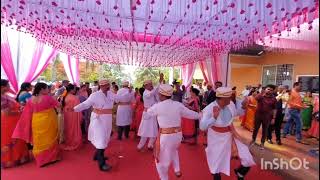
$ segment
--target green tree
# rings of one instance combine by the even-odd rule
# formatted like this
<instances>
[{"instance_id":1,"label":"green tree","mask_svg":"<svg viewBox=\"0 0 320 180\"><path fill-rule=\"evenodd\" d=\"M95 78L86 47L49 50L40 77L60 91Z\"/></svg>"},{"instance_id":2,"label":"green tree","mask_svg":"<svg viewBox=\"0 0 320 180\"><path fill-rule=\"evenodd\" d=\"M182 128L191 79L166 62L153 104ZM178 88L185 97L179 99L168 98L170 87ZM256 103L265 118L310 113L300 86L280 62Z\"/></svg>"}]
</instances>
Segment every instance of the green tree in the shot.
<instances>
[{"instance_id":1,"label":"green tree","mask_svg":"<svg viewBox=\"0 0 320 180\"><path fill-rule=\"evenodd\" d=\"M159 74L162 73L164 74L164 78L167 83L171 84L173 82L169 82L169 78L170 68L150 68L152 67L147 68L143 68L141 67L136 70L134 74L136 79L133 84L134 84L134 87L142 87L144 81L149 79L156 83L159 81ZM174 68L174 79L179 79L179 69Z\"/></svg>"}]
</instances>

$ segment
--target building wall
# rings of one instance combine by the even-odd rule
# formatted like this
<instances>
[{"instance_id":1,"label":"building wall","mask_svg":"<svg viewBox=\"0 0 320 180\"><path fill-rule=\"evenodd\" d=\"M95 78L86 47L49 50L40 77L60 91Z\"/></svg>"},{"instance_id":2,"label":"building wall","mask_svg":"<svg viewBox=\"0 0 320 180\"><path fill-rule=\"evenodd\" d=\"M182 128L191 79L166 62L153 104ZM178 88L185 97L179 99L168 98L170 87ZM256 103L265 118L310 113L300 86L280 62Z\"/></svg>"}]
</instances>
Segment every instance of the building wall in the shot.
<instances>
[{"instance_id":1,"label":"building wall","mask_svg":"<svg viewBox=\"0 0 320 180\"><path fill-rule=\"evenodd\" d=\"M295 82L297 75L319 75L319 53L267 53L260 57L238 56L230 56L231 66L231 82L232 86L237 86L237 92L240 93L244 89L245 85L256 85L261 83L262 71L262 66L265 65L288 64L294 64L293 78Z\"/></svg>"},{"instance_id":2,"label":"building wall","mask_svg":"<svg viewBox=\"0 0 320 180\"><path fill-rule=\"evenodd\" d=\"M231 82L232 86L236 86L237 88L237 93L239 94L245 87L245 85L258 85L261 79L261 74L262 68L256 67L241 67L237 68L232 68L231 73Z\"/></svg>"},{"instance_id":3,"label":"building wall","mask_svg":"<svg viewBox=\"0 0 320 180\"><path fill-rule=\"evenodd\" d=\"M271 54L266 54L261 62L261 65L265 65L284 64L293 64L294 66L294 70L293 75L295 80L297 75L319 75L319 54L315 53L293 53L289 54L279 53L269 53Z\"/></svg>"}]
</instances>

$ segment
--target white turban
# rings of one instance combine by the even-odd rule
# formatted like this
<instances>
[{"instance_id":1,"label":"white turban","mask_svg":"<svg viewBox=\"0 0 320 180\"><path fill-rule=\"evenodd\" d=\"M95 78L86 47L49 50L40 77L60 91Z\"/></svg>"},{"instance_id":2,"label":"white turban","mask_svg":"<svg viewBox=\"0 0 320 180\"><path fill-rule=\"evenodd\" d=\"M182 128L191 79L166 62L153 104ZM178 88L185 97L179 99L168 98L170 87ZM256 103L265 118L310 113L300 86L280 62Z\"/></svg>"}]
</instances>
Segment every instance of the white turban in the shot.
<instances>
[{"instance_id":1,"label":"white turban","mask_svg":"<svg viewBox=\"0 0 320 180\"><path fill-rule=\"evenodd\" d=\"M173 92L173 90L172 86L171 86L167 84L161 84L159 87L159 93L165 96L172 96Z\"/></svg>"},{"instance_id":2,"label":"white turban","mask_svg":"<svg viewBox=\"0 0 320 180\"><path fill-rule=\"evenodd\" d=\"M220 87L216 89L216 97L226 98L231 97L233 92L231 88L227 87Z\"/></svg>"}]
</instances>

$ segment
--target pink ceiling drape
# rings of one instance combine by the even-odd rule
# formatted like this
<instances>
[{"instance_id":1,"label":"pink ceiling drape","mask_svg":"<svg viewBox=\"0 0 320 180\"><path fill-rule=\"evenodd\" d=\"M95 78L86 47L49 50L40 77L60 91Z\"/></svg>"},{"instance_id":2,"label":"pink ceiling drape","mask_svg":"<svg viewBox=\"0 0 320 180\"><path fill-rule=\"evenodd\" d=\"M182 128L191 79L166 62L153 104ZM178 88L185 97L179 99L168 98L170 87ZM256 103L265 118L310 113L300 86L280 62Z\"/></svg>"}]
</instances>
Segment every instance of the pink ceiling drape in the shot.
<instances>
[{"instance_id":1,"label":"pink ceiling drape","mask_svg":"<svg viewBox=\"0 0 320 180\"><path fill-rule=\"evenodd\" d=\"M312 23L318 16L319 0L311 0L214 0L163 1L157 0L136 1L120 0L91 1L87 0L57 0L45 1L35 0L31 1L21 0L1 0L1 23L7 25L15 25L14 28L31 34L35 37L66 53L83 58L117 64L134 64L144 66L176 66L203 60L213 53L226 53L232 49L241 49L261 39L305 23Z\"/></svg>"}]
</instances>

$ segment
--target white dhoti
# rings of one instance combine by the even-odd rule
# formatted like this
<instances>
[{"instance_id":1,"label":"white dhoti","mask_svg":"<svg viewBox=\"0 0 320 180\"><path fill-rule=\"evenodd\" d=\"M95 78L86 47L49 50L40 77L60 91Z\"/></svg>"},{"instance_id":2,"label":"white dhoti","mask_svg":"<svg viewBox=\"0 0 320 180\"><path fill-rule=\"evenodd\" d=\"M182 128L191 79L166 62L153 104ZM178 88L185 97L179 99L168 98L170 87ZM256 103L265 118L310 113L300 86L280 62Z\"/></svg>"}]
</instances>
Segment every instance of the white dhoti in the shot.
<instances>
[{"instance_id":1,"label":"white dhoti","mask_svg":"<svg viewBox=\"0 0 320 180\"><path fill-rule=\"evenodd\" d=\"M230 176L230 171L231 151L233 138L231 132L226 132L222 133L218 132L215 131L210 128L209 130L208 128L208 135L207 148L205 149L207 158L207 162L211 173L214 174L219 173L223 173L229 176ZM253 158L247 146L241 142L239 140L235 139L235 143L237 147L239 157L242 165L246 167L249 167L255 165L254 159Z\"/></svg>"},{"instance_id":2,"label":"white dhoti","mask_svg":"<svg viewBox=\"0 0 320 180\"><path fill-rule=\"evenodd\" d=\"M154 144L155 141L158 134L158 125L157 120L155 116L150 116L148 113L144 112L143 113L141 123L139 127L138 133L138 137L139 135L141 137L139 143L137 147L138 149L142 149L149 138L148 147L149 148L153 148Z\"/></svg>"},{"instance_id":3,"label":"white dhoti","mask_svg":"<svg viewBox=\"0 0 320 180\"><path fill-rule=\"evenodd\" d=\"M182 138L182 134L180 131L179 133L169 134L161 134L160 137L160 148L159 159L159 163L156 163L156 167L160 178L162 180L168 180L168 169L171 163L172 163L174 170L174 172L180 172L180 167L179 160L178 149L181 143Z\"/></svg>"},{"instance_id":4,"label":"white dhoti","mask_svg":"<svg viewBox=\"0 0 320 180\"><path fill-rule=\"evenodd\" d=\"M119 126L126 126L131 124L132 120L132 109L130 105L119 105L117 110L116 121L116 125Z\"/></svg>"},{"instance_id":5,"label":"white dhoti","mask_svg":"<svg viewBox=\"0 0 320 180\"><path fill-rule=\"evenodd\" d=\"M157 137L158 133L158 125L157 120L155 116L151 116L145 112L143 112L141 123L139 127L138 134L138 136L144 137L148 137L153 138Z\"/></svg>"},{"instance_id":6,"label":"white dhoti","mask_svg":"<svg viewBox=\"0 0 320 180\"><path fill-rule=\"evenodd\" d=\"M96 149L105 149L108 145L109 142L112 129L112 115L110 114L103 114L97 115L96 113L92 112L91 115L91 120L89 125L88 134L88 140L94 145Z\"/></svg>"}]
</instances>

